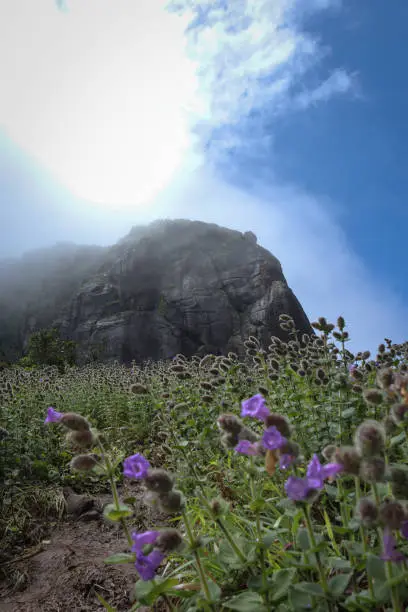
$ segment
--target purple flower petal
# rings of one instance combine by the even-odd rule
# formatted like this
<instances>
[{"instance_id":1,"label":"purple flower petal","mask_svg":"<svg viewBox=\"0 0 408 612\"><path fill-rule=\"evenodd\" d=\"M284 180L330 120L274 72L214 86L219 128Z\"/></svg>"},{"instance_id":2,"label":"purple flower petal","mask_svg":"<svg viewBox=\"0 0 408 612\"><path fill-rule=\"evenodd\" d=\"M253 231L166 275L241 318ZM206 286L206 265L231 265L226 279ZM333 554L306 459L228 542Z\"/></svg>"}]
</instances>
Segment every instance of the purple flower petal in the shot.
<instances>
[{"instance_id":1,"label":"purple flower petal","mask_svg":"<svg viewBox=\"0 0 408 612\"><path fill-rule=\"evenodd\" d=\"M305 499L311 489L307 478L299 478L292 476L290 476L285 484L285 490L289 498L295 501L300 501Z\"/></svg>"},{"instance_id":2,"label":"purple flower petal","mask_svg":"<svg viewBox=\"0 0 408 612\"><path fill-rule=\"evenodd\" d=\"M158 567L163 560L164 556L159 550L154 550L146 556L141 551L137 552L135 566L141 578L145 581L152 580L155 576L156 571Z\"/></svg>"},{"instance_id":3,"label":"purple flower petal","mask_svg":"<svg viewBox=\"0 0 408 612\"><path fill-rule=\"evenodd\" d=\"M295 458L295 457L289 454L282 454L279 459L279 463L280 469L285 470L289 468L292 464Z\"/></svg>"},{"instance_id":4,"label":"purple flower petal","mask_svg":"<svg viewBox=\"0 0 408 612\"><path fill-rule=\"evenodd\" d=\"M154 544L159 536L159 531L147 531L142 533L138 533L136 532L132 533L132 538L134 542L132 549L131 547L132 552L138 552L143 550L144 546Z\"/></svg>"},{"instance_id":5,"label":"purple flower petal","mask_svg":"<svg viewBox=\"0 0 408 612\"><path fill-rule=\"evenodd\" d=\"M234 450L239 453L245 454L250 456L254 456L259 454L257 445L250 442L251 441L245 440L241 440L235 448Z\"/></svg>"},{"instance_id":6,"label":"purple flower petal","mask_svg":"<svg viewBox=\"0 0 408 612\"><path fill-rule=\"evenodd\" d=\"M391 530L386 528L384 531L383 540L383 553L380 558L385 561L397 562L401 562L406 560L405 555L397 549L397 544Z\"/></svg>"},{"instance_id":7,"label":"purple flower petal","mask_svg":"<svg viewBox=\"0 0 408 612\"><path fill-rule=\"evenodd\" d=\"M264 397L260 394L257 394L252 397L242 402L241 407L242 407L241 414L242 417L248 416L254 418L265 420L269 416L270 412L265 403Z\"/></svg>"},{"instance_id":8,"label":"purple flower petal","mask_svg":"<svg viewBox=\"0 0 408 612\"><path fill-rule=\"evenodd\" d=\"M129 457L124 460L124 466L123 473L125 477L136 479L142 479L146 477L148 471L151 467L149 461L139 454L134 455Z\"/></svg>"},{"instance_id":9,"label":"purple flower petal","mask_svg":"<svg viewBox=\"0 0 408 612\"><path fill-rule=\"evenodd\" d=\"M308 466L306 476L311 488L321 489L323 485L323 480L322 467L319 460L317 455L314 453L313 457Z\"/></svg>"},{"instance_id":10,"label":"purple flower petal","mask_svg":"<svg viewBox=\"0 0 408 612\"><path fill-rule=\"evenodd\" d=\"M263 436L262 441L264 448L271 450L275 450L281 448L287 442L286 438L282 436L282 435L276 427L277 426L271 426L266 429Z\"/></svg>"},{"instance_id":11,"label":"purple flower petal","mask_svg":"<svg viewBox=\"0 0 408 612\"><path fill-rule=\"evenodd\" d=\"M47 408L47 416L44 422L45 424L59 422L63 416L63 413L59 412L52 407Z\"/></svg>"},{"instance_id":12,"label":"purple flower petal","mask_svg":"<svg viewBox=\"0 0 408 612\"><path fill-rule=\"evenodd\" d=\"M322 471L323 477L324 479L332 477L336 475L342 471L343 470L343 466L341 464L337 463L329 463L323 466L322 467Z\"/></svg>"}]
</instances>

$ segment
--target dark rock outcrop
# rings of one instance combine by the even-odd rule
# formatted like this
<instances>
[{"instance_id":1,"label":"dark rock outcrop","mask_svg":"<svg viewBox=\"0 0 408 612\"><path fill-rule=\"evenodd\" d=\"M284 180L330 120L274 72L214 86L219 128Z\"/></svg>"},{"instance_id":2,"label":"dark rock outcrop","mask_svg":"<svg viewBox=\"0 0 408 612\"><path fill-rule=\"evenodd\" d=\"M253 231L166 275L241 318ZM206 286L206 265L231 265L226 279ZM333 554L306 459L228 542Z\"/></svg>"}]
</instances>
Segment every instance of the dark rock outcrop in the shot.
<instances>
[{"instance_id":1,"label":"dark rock outcrop","mask_svg":"<svg viewBox=\"0 0 408 612\"><path fill-rule=\"evenodd\" d=\"M248 231L245 235L208 223L178 220L156 222L145 228L136 228L111 251L109 261L82 286L59 321L60 328L64 336L78 341L80 362L89 360L94 350L102 360L136 361L165 359L177 354L241 352L244 340L250 335L257 336L265 347L269 343L271 334L285 337L277 322L280 313L290 314L301 332L311 333L310 324L301 306L286 282L279 261L266 250L256 244L256 236Z\"/></svg>"},{"instance_id":2,"label":"dark rock outcrop","mask_svg":"<svg viewBox=\"0 0 408 612\"><path fill-rule=\"evenodd\" d=\"M258 337L264 347L269 344L271 334L285 339L287 334L280 329L278 318L281 313L291 314L300 333L312 333L309 322L301 306L286 282L279 261L268 251L258 245L256 236L251 232L242 233L202 222L183 220L155 222L147 226L135 227L112 248L59 245L30 254L18 262L5 262L0 271L0 347L5 355L12 344L14 356L22 352L30 334L37 329L54 326L59 328L62 336L78 343L78 364L94 360L118 360L122 362L167 359L180 352L186 355L211 353L242 352L243 342L250 334Z\"/></svg>"}]
</instances>

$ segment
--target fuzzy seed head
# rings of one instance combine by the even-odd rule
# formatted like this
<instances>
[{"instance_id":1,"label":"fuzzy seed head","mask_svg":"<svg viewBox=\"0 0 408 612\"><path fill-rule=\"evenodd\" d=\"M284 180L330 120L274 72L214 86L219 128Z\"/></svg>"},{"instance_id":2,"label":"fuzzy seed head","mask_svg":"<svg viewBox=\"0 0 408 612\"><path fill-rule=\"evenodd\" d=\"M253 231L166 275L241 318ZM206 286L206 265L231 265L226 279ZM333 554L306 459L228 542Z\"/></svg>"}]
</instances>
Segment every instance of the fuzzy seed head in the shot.
<instances>
[{"instance_id":1,"label":"fuzzy seed head","mask_svg":"<svg viewBox=\"0 0 408 612\"><path fill-rule=\"evenodd\" d=\"M177 513L182 511L185 505L185 499L182 493L178 490L174 489L166 493L159 495L159 508L163 511L169 513Z\"/></svg>"},{"instance_id":2,"label":"fuzzy seed head","mask_svg":"<svg viewBox=\"0 0 408 612\"><path fill-rule=\"evenodd\" d=\"M145 488L155 493L164 494L172 490L174 482L173 476L169 474L166 470L159 468L154 469L149 469L144 479Z\"/></svg>"},{"instance_id":3,"label":"fuzzy seed head","mask_svg":"<svg viewBox=\"0 0 408 612\"><path fill-rule=\"evenodd\" d=\"M361 458L355 447L351 446L340 446L342 447L336 448L330 460L343 466L343 473L351 475L359 475L361 462Z\"/></svg>"},{"instance_id":4,"label":"fuzzy seed head","mask_svg":"<svg viewBox=\"0 0 408 612\"><path fill-rule=\"evenodd\" d=\"M326 461L331 462L332 460L332 458L335 452L337 447L335 445L331 444L329 445L328 445L322 450L322 454Z\"/></svg>"},{"instance_id":5,"label":"fuzzy seed head","mask_svg":"<svg viewBox=\"0 0 408 612\"><path fill-rule=\"evenodd\" d=\"M384 526L389 528L393 530L396 529L400 529L401 525L405 518L405 513L403 505L399 502L395 500L388 500L381 503L379 509L379 516L381 521Z\"/></svg>"},{"instance_id":6,"label":"fuzzy seed head","mask_svg":"<svg viewBox=\"0 0 408 612\"><path fill-rule=\"evenodd\" d=\"M166 554L173 552L177 550L181 547L183 543L183 539L181 533L176 529L170 528L160 532L160 533L155 543L155 547L163 553Z\"/></svg>"},{"instance_id":7,"label":"fuzzy seed head","mask_svg":"<svg viewBox=\"0 0 408 612\"><path fill-rule=\"evenodd\" d=\"M403 467L394 467L396 466L390 468L390 477L392 494L397 498L402 499L408 499L408 469L404 469Z\"/></svg>"},{"instance_id":8,"label":"fuzzy seed head","mask_svg":"<svg viewBox=\"0 0 408 612\"><path fill-rule=\"evenodd\" d=\"M364 389L363 395L366 402L370 404L377 405L381 404L383 401L383 396L382 392L377 389L373 389L369 388L371 389Z\"/></svg>"},{"instance_id":9,"label":"fuzzy seed head","mask_svg":"<svg viewBox=\"0 0 408 612\"><path fill-rule=\"evenodd\" d=\"M90 425L86 419L81 415L74 413L65 413L60 420L63 425L69 429L76 431L86 431L90 429Z\"/></svg>"},{"instance_id":10,"label":"fuzzy seed head","mask_svg":"<svg viewBox=\"0 0 408 612\"><path fill-rule=\"evenodd\" d=\"M385 432L382 424L374 420L365 420L357 429L355 435L355 445L359 453L364 457L371 457L377 455L381 455L384 453L385 445Z\"/></svg>"},{"instance_id":11,"label":"fuzzy seed head","mask_svg":"<svg viewBox=\"0 0 408 612\"><path fill-rule=\"evenodd\" d=\"M220 430L230 433L238 435L241 430L242 430L243 426L242 422L234 414L230 414L222 414L217 420L217 424Z\"/></svg>"},{"instance_id":12,"label":"fuzzy seed head","mask_svg":"<svg viewBox=\"0 0 408 612\"><path fill-rule=\"evenodd\" d=\"M289 438L291 435L291 427L289 422L287 418L280 414L276 413L272 413L265 418L265 424L266 428L270 427L275 426L276 428L284 437Z\"/></svg>"},{"instance_id":13,"label":"fuzzy seed head","mask_svg":"<svg viewBox=\"0 0 408 612\"><path fill-rule=\"evenodd\" d=\"M365 482L371 483L384 482L385 480L386 465L384 459L381 457L372 456L374 457L369 457L361 459L360 472L360 478Z\"/></svg>"},{"instance_id":14,"label":"fuzzy seed head","mask_svg":"<svg viewBox=\"0 0 408 612\"><path fill-rule=\"evenodd\" d=\"M92 470L98 463L96 459L91 455L82 454L84 455L78 455L73 458L70 463L71 469L75 471L82 471L87 472Z\"/></svg>"},{"instance_id":15,"label":"fuzzy seed head","mask_svg":"<svg viewBox=\"0 0 408 612\"><path fill-rule=\"evenodd\" d=\"M79 431L70 431L67 436L67 440L75 447L79 448L88 449L95 445L96 440L96 436L94 434L91 430L83 430Z\"/></svg>"},{"instance_id":16,"label":"fuzzy seed head","mask_svg":"<svg viewBox=\"0 0 408 612\"><path fill-rule=\"evenodd\" d=\"M370 528L375 527L378 521L378 509L376 504L373 499L367 498L362 498L359 503L356 509L356 513L359 518L364 526Z\"/></svg>"},{"instance_id":17,"label":"fuzzy seed head","mask_svg":"<svg viewBox=\"0 0 408 612\"><path fill-rule=\"evenodd\" d=\"M143 395L148 393L148 389L143 385L139 383L135 383L131 385L130 390L133 394L138 395Z\"/></svg>"}]
</instances>

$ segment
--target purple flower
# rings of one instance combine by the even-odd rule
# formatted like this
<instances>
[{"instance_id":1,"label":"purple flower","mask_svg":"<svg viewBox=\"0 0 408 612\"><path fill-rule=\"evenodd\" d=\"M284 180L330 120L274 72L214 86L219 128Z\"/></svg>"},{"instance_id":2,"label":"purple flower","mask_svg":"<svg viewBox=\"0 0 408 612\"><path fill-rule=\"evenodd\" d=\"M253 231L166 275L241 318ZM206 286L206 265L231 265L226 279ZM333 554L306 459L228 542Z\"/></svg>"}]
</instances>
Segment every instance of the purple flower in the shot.
<instances>
[{"instance_id":1,"label":"purple flower","mask_svg":"<svg viewBox=\"0 0 408 612\"><path fill-rule=\"evenodd\" d=\"M235 448L234 450L239 453L245 454L250 456L254 456L259 454L257 445L247 440L241 440Z\"/></svg>"},{"instance_id":2,"label":"purple flower","mask_svg":"<svg viewBox=\"0 0 408 612\"><path fill-rule=\"evenodd\" d=\"M285 470L289 468L292 464L295 458L295 457L289 454L282 454L279 459L279 463L280 469Z\"/></svg>"},{"instance_id":3,"label":"purple flower","mask_svg":"<svg viewBox=\"0 0 408 612\"><path fill-rule=\"evenodd\" d=\"M277 426L269 426L265 431L262 439L262 443L265 449L274 450L281 448L288 440L284 437L282 435L276 427Z\"/></svg>"},{"instance_id":4,"label":"purple flower","mask_svg":"<svg viewBox=\"0 0 408 612\"><path fill-rule=\"evenodd\" d=\"M401 562L406 560L405 555L401 551L397 550L397 544L395 539L390 529L386 528L384 531L383 540L383 553L380 558L385 561L397 562Z\"/></svg>"},{"instance_id":5,"label":"purple flower","mask_svg":"<svg viewBox=\"0 0 408 612\"><path fill-rule=\"evenodd\" d=\"M147 554L144 553L144 548L155 543L159 535L159 531L147 531L143 533L139 533L133 532L132 537L134 543L131 549L133 553L136 552L136 557L135 566L141 578L146 581L151 580L155 577L155 573L158 567L163 560L165 556L158 550L153 549Z\"/></svg>"},{"instance_id":6,"label":"purple flower","mask_svg":"<svg viewBox=\"0 0 408 612\"><path fill-rule=\"evenodd\" d=\"M406 520L402 523L400 531L401 535L407 539L408 539L408 520Z\"/></svg>"},{"instance_id":7,"label":"purple flower","mask_svg":"<svg viewBox=\"0 0 408 612\"><path fill-rule=\"evenodd\" d=\"M155 543L159 535L159 531L148 531L141 533L136 532L132 533L132 538L134 542L132 549L131 547L132 552L138 552L143 550L144 546L151 545Z\"/></svg>"},{"instance_id":8,"label":"purple flower","mask_svg":"<svg viewBox=\"0 0 408 612\"><path fill-rule=\"evenodd\" d=\"M137 552L135 566L141 578L145 581L152 580L155 576L156 571L161 562L163 561L164 557L163 553L157 550L153 550L152 552L147 555L144 555L143 552Z\"/></svg>"},{"instance_id":9,"label":"purple flower","mask_svg":"<svg viewBox=\"0 0 408 612\"><path fill-rule=\"evenodd\" d=\"M151 466L147 459L145 459L141 454L136 454L129 457L124 460L124 466L123 473L125 477L136 479L142 479L146 477L147 473Z\"/></svg>"},{"instance_id":10,"label":"purple flower","mask_svg":"<svg viewBox=\"0 0 408 612\"><path fill-rule=\"evenodd\" d=\"M294 501L299 501L304 500L307 496L311 489L307 478L298 478L291 475L285 483L285 490L288 497Z\"/></svg>"},{"instance_id":11,"label":"purple flower","mask_svg":"<svg viewBox=\"0 0 408 612\"><path fill-rule=\"evenodd\" d=\"M317 455L315 454L310 462L308 466L307 473L307 477L309 484L311 488L320 489L323 487L324 481L326 478L334 476L342 470L342 466L337 463L329 463L323 466L321 465Z\"/></svg>"},{"instance_id":12,"label":"purple flower","mask_svg":"<svg viewBox=\"0 0 408 612\"><path fill-rule=\"evenodd\" d=\"M289 498L296 501L304 500L311 491L322 489L326 478L334 476L342 470L342 466L337 463L330 463L322 466L316 454L315 454L309 464L307 470L306 478L289 477L285 485L285 490Z\"/></svg>"},{"instance_id":13,"label":"purple flower","mask_svg":"<svg viewBox=\"0 0 408 612\"><path fill-rule=\"evenodd\" d=\"M47 416L44 422L45 424L50 423L59 422L63 416L63 413L59 412L52 407L47 408Z\"/></svg>"},{"instance_id":14,"label":"purple flower","mask_svg":"<svg viewBox=\"0 0 408 612\"><path fill-rule=\"evenodd\" d=\"M260 394L258 394L242 402L241 407L242 407L241 414L242 417L248 416L262 420L264 420L269 416L270 412L265 403L265 398Z\"/></svg>"}]
</instances>

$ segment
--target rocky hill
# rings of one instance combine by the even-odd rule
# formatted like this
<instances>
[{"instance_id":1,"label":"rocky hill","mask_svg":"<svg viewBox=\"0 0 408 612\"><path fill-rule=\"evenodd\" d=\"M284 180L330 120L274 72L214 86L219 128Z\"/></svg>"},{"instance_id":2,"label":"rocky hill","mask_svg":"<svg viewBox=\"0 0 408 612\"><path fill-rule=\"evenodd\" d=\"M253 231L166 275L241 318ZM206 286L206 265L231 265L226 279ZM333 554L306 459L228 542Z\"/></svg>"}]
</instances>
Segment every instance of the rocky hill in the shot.
<instances>
[{"instance_id":1,"label":"rocky hill","mask_svg":"<svg viewBox=\"0 0 408 612\"><path fill-rule=\"evenodd\" d=\"M148 359L166 359L180 352L186 355L235 351L241 353L243 342L249 335L257 336L266 347L272 335L286 337L278 325L279 314L286 313L293 317L299 332L312 333L309 322L301 306L285 280L280 263L270 252L258 245L255 235L250 232L246 234L194 220L156 221L148 226L133 228L128 235L111 248L62 245L27 255L19 261L5 262L0 267L0 342L5 358L21 353L30 332L42 327L57 326L63 336L78 342L78 363L86 362L96 354L100 360L141 361Z\"/></svg>"}]
</instances>

